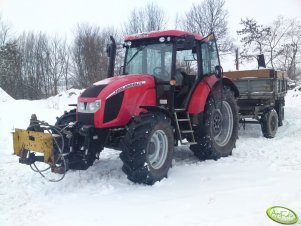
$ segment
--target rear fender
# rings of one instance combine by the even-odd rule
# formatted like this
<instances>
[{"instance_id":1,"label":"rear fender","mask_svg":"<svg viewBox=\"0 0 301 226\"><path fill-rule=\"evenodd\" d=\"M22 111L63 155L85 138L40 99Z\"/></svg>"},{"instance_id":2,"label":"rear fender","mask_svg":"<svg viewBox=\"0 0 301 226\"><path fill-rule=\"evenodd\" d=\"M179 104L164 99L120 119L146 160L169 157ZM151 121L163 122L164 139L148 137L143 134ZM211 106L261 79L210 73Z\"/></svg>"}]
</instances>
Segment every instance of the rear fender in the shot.
<instances>
[{"instance_id":1,"label":"rear fender","mask_svg":"<svg viewBox=\"0 0 301 226\"><path fill-rule=\"evenodd\" d=\"M230 87L230 89L234 92L234 96L237 97L239 97L239 91L237 87L232 81L232 80L227 77L223 77L222 82L223 80L223 85L226 86Z\"/></svg>"},{"instance_id":2,"label":"rear fender","mask_svg":"<svg viewBox=\"0 0 301 226\"><path fill-rule=\"evenodd\" d=\"M196 87L193 93L190 101L188 107L188 112L191 114L198 114L204 112L204 110L206 102L211 90L215 88L214 87L218 85L219 81L214 74L210 76L206 77L202 80L199 83ZM229 87L233 90L235 98L239 96L239 91L237 87L235 85L229 78L223 76L222 81L224 86L228 86Z\"/></svg>"},{"instance_id":3,"label":"rear fender","mask_svg":"<svg viewBox=\"0 0 301 226\"><path fill-rule=\"evenodd\" d=\"M212 76L208 76L201 80L197 86L196 87L192 95L188 105L188 112L191 114L198 114L204 111L204 109L206 102L208 96L211 90L218 80L215 75L210 75Z\"/></svg>"}]
</instances>

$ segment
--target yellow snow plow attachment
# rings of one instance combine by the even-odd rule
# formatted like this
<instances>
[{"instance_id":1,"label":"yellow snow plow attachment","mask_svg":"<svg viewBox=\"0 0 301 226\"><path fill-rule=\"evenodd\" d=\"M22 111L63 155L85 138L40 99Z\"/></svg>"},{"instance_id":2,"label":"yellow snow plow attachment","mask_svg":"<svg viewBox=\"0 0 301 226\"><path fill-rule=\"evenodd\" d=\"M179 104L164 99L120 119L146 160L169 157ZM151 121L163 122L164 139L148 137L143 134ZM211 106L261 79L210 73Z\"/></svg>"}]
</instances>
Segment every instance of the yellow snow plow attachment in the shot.
<instances>
[{"instance_id":1,"label":"yellow snow plow attachment","mask_svg":"<svg viewBox=\"0 0 301 226\"><path fill-rule=\"evenodd\" d=\"M33 171L38 173L42 176L49 181L55 182L59 181L63 179L68 168L67 163L65 159L66 153L63 153L64 148L64 144L63 129L55 126L50 125L46 122L37 120L36 114L32 114L30 121L30 124L27 130L19 129L15 129L15 132L13 132L13 147L15 155L19 156L19 163L29 165Z\"/></svg>"},{"instance_id":2,"label":"yellow snow plow attachment","mask_svg":"<svg viewBox=\"0 0 301 226\"><path fill-rule=\"evenodd\" d=\"M50 163L52 162L53 152L53 138L51 134L47 133L31 131L19 129L15 129L15 131L13 134L13 142L14 154L20 157L20 160L26 158L28 151L33 152L40 153L44 154L44 162L46 163Z\"/></svg>"}]
</instances>

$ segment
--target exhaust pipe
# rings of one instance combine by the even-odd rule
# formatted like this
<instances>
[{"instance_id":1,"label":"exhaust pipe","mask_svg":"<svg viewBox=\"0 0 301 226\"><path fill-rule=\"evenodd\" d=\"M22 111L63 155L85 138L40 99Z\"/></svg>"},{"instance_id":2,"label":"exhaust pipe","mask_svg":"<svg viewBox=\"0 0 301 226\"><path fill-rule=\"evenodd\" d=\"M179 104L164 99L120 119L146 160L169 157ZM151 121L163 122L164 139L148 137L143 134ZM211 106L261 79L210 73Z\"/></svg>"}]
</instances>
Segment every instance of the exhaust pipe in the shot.
<instances>
[{"instance_id":1,"label":"exhaust pipe","mask_svg":"<svg viewBox=\"0 0 301 226\"><path fill-rule=\"evenodd\" d=\"M109 58L108 72L108 76L106 77L110 78L108 77L113 77L114 75L115 60L116 56L116 44L115 39L111 36L110 35L111 44L108 44L107 49L107 54Z\"/></svg>"}]
</instances>

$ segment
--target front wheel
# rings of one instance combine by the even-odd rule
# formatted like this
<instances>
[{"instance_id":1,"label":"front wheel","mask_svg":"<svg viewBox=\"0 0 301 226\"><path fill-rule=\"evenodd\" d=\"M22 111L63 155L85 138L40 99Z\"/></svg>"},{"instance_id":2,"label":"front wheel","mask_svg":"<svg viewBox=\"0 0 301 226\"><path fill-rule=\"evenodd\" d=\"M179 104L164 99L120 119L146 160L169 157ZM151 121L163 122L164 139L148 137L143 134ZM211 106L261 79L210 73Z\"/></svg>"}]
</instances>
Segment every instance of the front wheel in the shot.
<instances>
[{"instance_id":1,"label":"front wheel","mask_svg":"<svg viewBox=\"0 0 301 226\"><path fill-rule=\"evenodd\" d=\"M221 157L225 157L231 155L238 135L238 110L236 100L233 93L229 87L224 87L223 89L222 102L221 97L215 96L213 91L208 98L204 110L203 117L200 117L199 125L194 129L197 144L189 146L190 148L198 158L202 160L209 159L217 159Z\"/></svg>"},{"instance_id":2,"label":"front wheel","mask_svg":"<svg viewBox=\"0 0 301 226\"><path fill-rule=\"evenodd\" d=\"M119 156L123 162L122 170L127 174L129 180L138 183L143 183L151 185L167 176L168 171L171 166L174 147L174 139L173 132L169 118L162 114L158 113L143 113L141 116L134 118L127 128L127 132L122 143L122 152Z\"/></svg>"},{"instance_id":3,"label":"front wheel","mask_svg":"<svg viewBox=\"0 0 301 226\"><path fill-rule=\"evenodd\" d=\"M69 123L77 121L76 120L76 109L72 109L74 110L70 110L69 112L65 111L63 115L59 117L57 117L57 122L56 120L55 126L60 127L58 128L63 128L67 126Z\"/></svg>"}]
</instances>

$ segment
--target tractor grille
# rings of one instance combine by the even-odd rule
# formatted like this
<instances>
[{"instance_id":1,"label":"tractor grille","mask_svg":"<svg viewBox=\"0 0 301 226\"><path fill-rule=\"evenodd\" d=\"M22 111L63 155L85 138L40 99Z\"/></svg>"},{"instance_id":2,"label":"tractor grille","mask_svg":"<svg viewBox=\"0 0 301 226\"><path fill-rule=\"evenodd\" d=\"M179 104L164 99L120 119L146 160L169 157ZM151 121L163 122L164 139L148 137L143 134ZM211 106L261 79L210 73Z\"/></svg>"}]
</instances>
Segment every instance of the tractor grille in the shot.
<instances>
[{"instance_id":1,"label":"tractor grille","mask_svg":"<svg viewBox=\"0 0 301 226\"><path fill-rule=\"evenodd\" d=\"M93 127L94 123L94 113L79 113L78 111L78 122L83 125L92 125Z\"/></svg>"}]
</instances>

